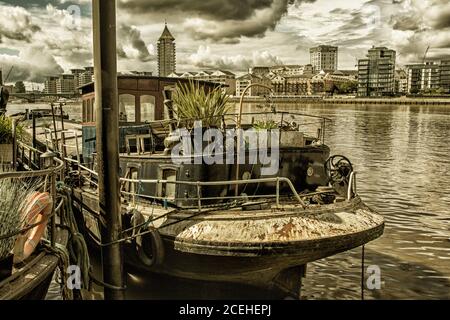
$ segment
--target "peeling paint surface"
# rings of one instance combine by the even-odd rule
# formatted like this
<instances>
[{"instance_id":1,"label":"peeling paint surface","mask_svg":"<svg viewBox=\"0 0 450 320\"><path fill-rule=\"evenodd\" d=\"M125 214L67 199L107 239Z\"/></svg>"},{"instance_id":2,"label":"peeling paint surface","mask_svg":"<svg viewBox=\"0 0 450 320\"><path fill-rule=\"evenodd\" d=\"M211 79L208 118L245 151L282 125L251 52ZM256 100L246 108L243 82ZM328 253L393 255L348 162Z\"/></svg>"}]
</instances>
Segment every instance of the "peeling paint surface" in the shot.
<instances>
[{"instance_id":1,"label":"peeling paint surface","mask_svg":"<svg viewBox=\"0 0 450 320\"><path fill-rule=\"evenodd\" d=\"M274 216L264 219L220 220L209 220L201 221L186 228L182 232L177 235L176 240L181 241L190 241L188 240L215 242L254 243L296 241L313 240L324 238L356 233L371 229L383 223L383 218L379 215L367 209L356 209L354 212L348 211L327 212L322 214L305 216L300 214L296 216L284 217L279 217Z\"/></svg>"}]
</instances>

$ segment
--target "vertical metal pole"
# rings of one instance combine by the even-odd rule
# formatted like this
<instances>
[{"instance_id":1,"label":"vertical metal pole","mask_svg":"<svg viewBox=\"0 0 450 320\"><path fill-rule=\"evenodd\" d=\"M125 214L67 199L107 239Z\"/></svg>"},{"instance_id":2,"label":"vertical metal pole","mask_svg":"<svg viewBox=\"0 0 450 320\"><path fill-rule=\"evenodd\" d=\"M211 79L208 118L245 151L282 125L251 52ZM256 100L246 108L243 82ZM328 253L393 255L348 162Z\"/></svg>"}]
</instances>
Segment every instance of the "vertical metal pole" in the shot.
<instances>
[{"instance_id":1,"label":"vertical metal pole","mask_svg":"<svg viewBox=\"0 0 450 320\"><path fill-rule=\"evenodd\" d=\"M35 150L37 145L36 138L36 121L35 114L36 113L32 112L32 146L34 150L33 151L33 159L31 159L31 152L30 155L30 161L31 163L36 162L36 152ZM32 166L29 167L32 168Z\"/></svg>"},{"instance_id":2,"label":"vertical metal pole","mask_svg":"<svg viewBox=\"0 0 450 320\"><path fill-rule=\"evenodd\" d=\"M51 218L51 246L54 247L56 243L56 211L55 213L56 205L56 172L51 173L51 193L53 205L52 212L53 214Z\"/></svg>"},{"instance_id":3,"label":"vertical metal pole","mask_svg":"<svg viewBox=\"0 0 450 320\"><path fill-rule=\"evenodd\" d=\"M364 284L365 276L364 278L365 260L364 262L365 256L365 245L362 246L361 263L361 300L364 300Z\"/></svg>"},{"instance_id":4,"label":"vertical metal pole","mask_svg":"<svg viewBox=\"0 0 450 320\"><path fill-rule=\"evenodd\" d=\"M13 147L12 154L12 169L14 172L16 168L17 148L17 138L16 133L17 119L13 119L12 122L12 132L13 142L12 149Z\"/></svg>"},{"instance_id":5,"label":"vertical metal pole","mask_svg":"<svg viewBox=\"0 0 450 320\"><path fill-rule=\"evenodd\" d=\"M55 117L54 104L52 103L51 102L52 119L54 130L55 139L53 143L52 142L53 151L59 151L58 148L58 136L56 122ZM52 136L52 134L50 134L50 138L53 139Z\"/></svg>"},{"instance_id":6,"label":"vertical metal pole","mask_svg":"<svg viewBox=\"0 0 450 320\"><path fill-rule=\"evenodd\" d=\"M106 0L93 0L94 71L95 79L95 97L97 117L96 126L96 140L97 144L98 168L99 207L102 220L101 233L102 243L108 243L118 241L121 229L120 209L119 170L119 156L118 152L119 136L119 131L117 75L116 46L116 1ZM124 291L119 288L124 288L122 248L120 244L116 243L102 248L103 281L110 285L104 289L104 296L106 300L113 300L124 299Z\"/></svg>"},{"instance_id":7,"label":"vertical metal pole","mask_svg":"<svg viewBox=\"0 0 450 320\"><path fill-rule=\"evenodd\" d=\"M61 151L63 156L63 160L65 163L65 158L67 155L66 145L65 140L65 135L64 130L65 132L64 121L63 105L64 104L60 103L60 107L61 125L61 142L62 146Z\"/></svg>"}]
</instances>

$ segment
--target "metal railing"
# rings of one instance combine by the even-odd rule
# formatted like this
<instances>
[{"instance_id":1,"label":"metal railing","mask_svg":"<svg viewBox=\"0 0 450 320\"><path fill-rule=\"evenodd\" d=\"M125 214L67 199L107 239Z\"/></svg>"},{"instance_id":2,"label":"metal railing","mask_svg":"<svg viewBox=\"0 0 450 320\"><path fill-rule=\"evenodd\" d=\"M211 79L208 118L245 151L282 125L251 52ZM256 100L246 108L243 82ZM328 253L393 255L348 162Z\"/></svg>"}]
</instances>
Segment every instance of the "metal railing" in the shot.
<instances>
[{"instance_id":1,"label":"metal railing","mask_svg":"<svg viewBox=\"0 0 450 320\"><path fill-rule=\"evenodd\" d=\"M348 187L347 194L347 200L349 201L354 197L357 195L356 176L357 172L356 171L352 171L350 174Z\"/></svg>"},{"instance_id":2,"label":"metal railing","mask_svg":"<svg viewBox=\"0 0 450 320\"><path fill-rule=\"evenodd\" d=\"M56 214L61 208L63 204L56 205L57 194L56 191L57 176L62 174L64 169L64 162L57 158L53 158L53 162L58 165L52 167L40 170L28 171L22 171L0 172L0 179L20 179L35 178L44 177L46 182L48 178L50 178L49 191L53 200L51 218L50 222L51 232L51 245L54 246L56 242ZM28 146L21 142L18 143L24 147L33 148ZM41 152L38 150L33 150L36 152ZM29 226L30 228L34 226Z\"/></svg>"},{"instance_id":3,"label":"metal railing","mask_svg":"<svg viewBox=\"0 0 450 320\"><path fill-rule=\"evenodd\" d=\"M246 184L254 184L276 182L276 193L273 195L267 195L249 196L245 195L239 196L224 196L219 198L224 200L231 199L243 199L257 197L261 198L274 197L276 198L276 203L277 207L280 207L280 183L286 183L290 189L294 197L304 209L307 207L304 201L303 201L290 180L290 179L283 177L278 177L274 178L247 179L243 180L221 181L175 181L156 179L143 180L135 179L121 178L120 181L124 182L140 184L170 184L181 185L196 186L196 192L197 208L200 212L202 209L202 200L210 200L218 198L216 197L202 197L202 187L215 186L227 186ZM160 200L164 200L164 197L159 197L147 196L148 198ZM142 196L142 195L126 192L125 194Z\"/></svg>"}]
</instances>

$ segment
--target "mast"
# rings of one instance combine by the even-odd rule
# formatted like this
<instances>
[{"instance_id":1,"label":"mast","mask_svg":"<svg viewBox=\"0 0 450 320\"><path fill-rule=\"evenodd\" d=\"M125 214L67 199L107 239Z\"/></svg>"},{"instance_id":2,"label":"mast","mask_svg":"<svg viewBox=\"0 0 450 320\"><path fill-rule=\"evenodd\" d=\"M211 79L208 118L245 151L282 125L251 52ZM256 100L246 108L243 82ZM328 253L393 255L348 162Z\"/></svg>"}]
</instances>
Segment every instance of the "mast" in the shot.
<instances>
[{"instance_id":1,"label":"mast","mask_svg":"<svg viewBox=\"0 0 450 320\"><path fill-rule=\"evenodd\" d=\"M93 0L94 71L95 78L96 126L96 136L98 163L98 178L99 208L101 220L101 233L102 243L110 243L118 240L120 235L121 227L120 209L119 172L118 136L119 132L117 76L116 45L116 1L106 0ZM104 300L117 300L124 299L123 261L121 244L118 243L102 247L103 281L109 285L104 288Z\"/></svg>"}]
</instances>

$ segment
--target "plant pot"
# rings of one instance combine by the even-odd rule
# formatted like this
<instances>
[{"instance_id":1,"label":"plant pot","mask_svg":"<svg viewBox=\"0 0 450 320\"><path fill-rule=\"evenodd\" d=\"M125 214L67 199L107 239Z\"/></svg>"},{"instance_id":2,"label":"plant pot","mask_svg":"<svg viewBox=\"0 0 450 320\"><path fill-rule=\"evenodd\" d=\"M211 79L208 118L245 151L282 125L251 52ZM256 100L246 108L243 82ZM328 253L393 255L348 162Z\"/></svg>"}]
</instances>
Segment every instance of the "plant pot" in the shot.
<instances>
[{"instance_id":1,"label":"plant pot","mask_svg":"<svg viewBox=\"0 0 450 320\"><path fill-rule=\"evenodd\" d=\"M13 254L11 254L6 257L2 259L0 259L0 282L5 279L11 276L12 275L13 263Z\"/></svg>"},{"instance_id":2,"label":"plant pot","mask_svg":"<svg viewBox=\"0 0 450 320\"><path fill-rule=\"evenodd\" d=\"M281 131L280 134L280 147L304 147L304 136L302 132L296 131Z\"/></svg>"},{"instance_id":3,"label":"plant pot","mask_svg":"<svg viewBox=\"0 0 450 320\"><path fill-rule=\"evenodd\" d=\"M13 145L11 144L0 144L0 163L9 163L13 161Z\"/></svg>"}]
</instances>

